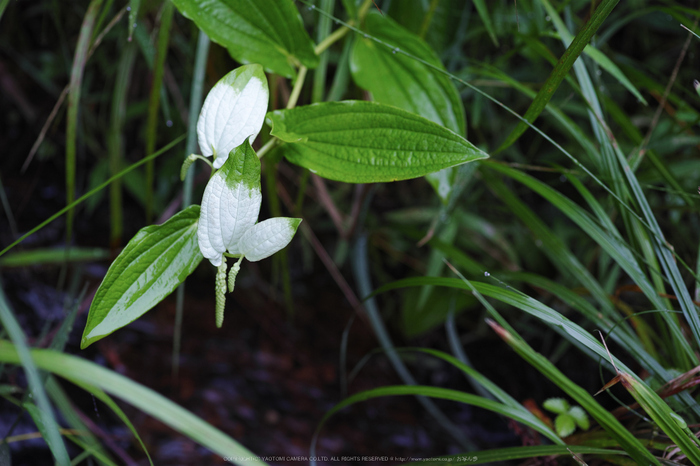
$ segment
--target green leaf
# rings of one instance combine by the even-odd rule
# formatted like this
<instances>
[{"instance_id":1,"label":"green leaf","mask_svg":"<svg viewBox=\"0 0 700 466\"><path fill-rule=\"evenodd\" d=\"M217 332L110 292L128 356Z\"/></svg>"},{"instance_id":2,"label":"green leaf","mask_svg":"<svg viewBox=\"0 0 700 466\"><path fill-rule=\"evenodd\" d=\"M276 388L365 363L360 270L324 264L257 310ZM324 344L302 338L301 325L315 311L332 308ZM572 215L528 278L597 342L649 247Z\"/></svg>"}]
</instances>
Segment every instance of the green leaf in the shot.
<instances>
[{"instance_id":1,"label":"green leaf","mask_svg":"<svg viewBox=\"0 0 700 466\"><path fill-rule=\"evenodd\" d=\"M587 44L583 51L587 55L615 78L644 105L648 105L646 101L636 88L616 65L603 52ZM565 45L567 46L572 42L573 37L564 23L559 16L557 12L547 0L542 0L542 3L546 10Z\"/></svg>"},{"instance_id":2,"label":"green leaf","mask_svg":"<svg viewBox=\"0 0 700 466\"><path fill-rule=\"evenodd\" d=\"M374 101L394 106L422 116L444 126L460 135L466 135L466 122L461 98L455 87L446 74L440 71L446 71L438 56L425 41L389 18L372 10L366 17L364 29L374 38L358 38L354 43L350 64L351 71L354 81L361 87L371 92ZM429 175L427 179L443 202L447 202L453 187L456 173L453 169L446 169Z\"/></svg>"},{"instance_id":3,"label":"green leaf","mask_svg":"<svg viewBox=\"0 0 700 466\"><path fill-rule=\"evenodd\" d=\"M555 419L555 429L558 435L563 438L568 436L572 434L575 430L576 426L574 418L568 414L559 414Z\"/></svg>"},{"instance_id":4,"label":"green leaf","mask_svg":"<svg viewBox=\"0 0 700 466\"><path fill-rule=\"evenodd\" d=\"M575 421L577 426L583 430L588 430L590 427L590 421L585 411L579 406L575 406L570 408L568 414L573 417Z\"/></svg>"},{"instance_id":5,"label":"green leaf","mask_svg":"<svg viewBox=\"0 0 700 466\"><path fill-rule=\"evenodd\" d=\"M334 180L353 183L385 182L415 178L452 166L487 158L488 155L457 134L429 120L401 109L373 102L359 101L325 102L323 103L267 113L267 122L272 127L271 134L288 143L283 147L285 156L290 162L309 169L320 176Z\"/></svg>"},{"instance_id":6,"label":"green leaf","mask_svg":"<svg viewBox=\"0 0 700 466\"><path fill-rule=\"evenodd\" d=\"M350 66L353 78L359 86L371 92L375 101L391 105L415 113L444 126L461 135L465 134L466 126L463 105L458 92L448 77L439 70L446 71L440 60L428 44L387 17L372 11L366 18L365 29L374 38L381 40L383 44L369 38L359 38L355 41L351 56Z\"/></svg>"},{"instance_id":7,"label":"green leaf","mask_svg":"<svg viewBox=\"0 0 700 466\"><path fill-rule=\"evenodd\" d=\"M562 398L549 398L543 403L543 407L548 410L555 413L560 414L565 413L569 410L570 406L566 400Z\"/></svg>"},{"instance_id":8,"label":"green leaf","mask_svg":"<svg viewBox=\"0 0 700 466\"><path fill-rule=\"evenodd\" d=\"M85 348L95 341L132 322L154 306L174 290L197 266L203 257L197 243L197 222L199 215L200 206L190 206L161 225L150 226L140 230L127 245L111 266L97 292L91 306L81 343L81 349Z\"/></svg>"},{"instance_id":9,"label":"green leaf","mask_svg":"<svg viewBox=\"0 0 700 466\"><path fill-rule=\"evenodd\" d=\"M314 53L313 43L304 28L303 23L298 11L291 0L173 0L174 4L183 15L193 21L214 41L224 46L235 60L244 63L260 63L269 71L287 77L296 76L295 67L300 64L313 69L318 63L318 56Z\"/></svg>"}]
</instances>

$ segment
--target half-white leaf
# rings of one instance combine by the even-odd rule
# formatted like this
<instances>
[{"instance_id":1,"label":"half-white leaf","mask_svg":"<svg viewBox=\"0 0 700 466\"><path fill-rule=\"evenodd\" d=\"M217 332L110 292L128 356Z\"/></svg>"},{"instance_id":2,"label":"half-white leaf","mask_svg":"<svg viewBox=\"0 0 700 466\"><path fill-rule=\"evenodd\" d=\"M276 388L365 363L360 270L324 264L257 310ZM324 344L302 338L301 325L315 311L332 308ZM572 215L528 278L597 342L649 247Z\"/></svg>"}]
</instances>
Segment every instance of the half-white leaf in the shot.
<instances>
[{"instance_id":1,"label":"half-white leaf","mask_svg":"<svg viewBox=\"0 0 700 466\"><path fill-rule=\"evenodd\" d=\"M287 246L293 237L302 219L294 218L277 217L266 220L255 225L244 234L239 243L239 248L244 257L252 262L258 261L272 255Z\"/></svg>"},{"instance_id":2,"label":"half-white leaf","mask_svg":"<svg viewBox=\"0 0 700 466\"><path fill-rule=\"evenodd\" d=\"M269 93L266 76L261 65L255 64L238 67L226 75L212 88L204 102L197 125L198 140L202 155L207 156L215 155L214 166L217 170L224 164L231 150L239 146L247 139L252 143L262 127L268 105Z\"/></svg>"},{"instance_id":3,"label":"half-white leaf","mask_svg":"<svg viewBox=\"0 0 700 466\"><path fill-rule=\"evenodd\" d=\"M218 267L221 263L223 253L228 250L231 254L240 254L238 243L243 234L257 222L262 199L260 181L260 161L248 142L244 141L242 145L233 150L224 165L210 180L203 195L198 233L199 246L203 256L210 260L213 265Z\"/></svg>"}]
</instances>

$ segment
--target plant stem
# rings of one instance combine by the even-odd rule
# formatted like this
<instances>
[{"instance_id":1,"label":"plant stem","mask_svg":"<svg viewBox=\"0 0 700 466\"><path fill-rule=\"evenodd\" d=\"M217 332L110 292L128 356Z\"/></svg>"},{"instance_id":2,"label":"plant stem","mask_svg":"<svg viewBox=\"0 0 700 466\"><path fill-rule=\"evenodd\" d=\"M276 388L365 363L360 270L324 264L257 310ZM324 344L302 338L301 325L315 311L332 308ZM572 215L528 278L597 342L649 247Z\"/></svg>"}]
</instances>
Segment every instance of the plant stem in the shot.
<instances>
[{"instance_id":1,"label":"plant stem","mask_svg":"<svg viewBox=\"0 0 700 466\"><path fill-rule=\"evenodd\" d=\"M279 139L278 138L273 136L257 153L258 157L261 158L268 152L272 149L279 143Z\"/></svg>"},{"instance_id":2,"label":"plant stem","mask_svg":"<svg viewBox=\"0 0 700 466\"><path fill-rule=\"evenodd\" d=\"M307 69L305 66L301 66L298 73L297 78L295 83L286 108L290 109L295 107L297 102L306 77Z\"/></svg>"},{"instance_id":3,"label":"plant stem","mask_svg":"<svg viewBox=\"0 0 700 466\"><path fill-rule=\"evenodd\" d=\"M329 35L321 42L314 48L314 52L318 55L322 53L334 43L346 35L350 30L348 27L344 26L335 31ZM352 22L348 23L352 25Z\"/></svg>"}]
</instances>

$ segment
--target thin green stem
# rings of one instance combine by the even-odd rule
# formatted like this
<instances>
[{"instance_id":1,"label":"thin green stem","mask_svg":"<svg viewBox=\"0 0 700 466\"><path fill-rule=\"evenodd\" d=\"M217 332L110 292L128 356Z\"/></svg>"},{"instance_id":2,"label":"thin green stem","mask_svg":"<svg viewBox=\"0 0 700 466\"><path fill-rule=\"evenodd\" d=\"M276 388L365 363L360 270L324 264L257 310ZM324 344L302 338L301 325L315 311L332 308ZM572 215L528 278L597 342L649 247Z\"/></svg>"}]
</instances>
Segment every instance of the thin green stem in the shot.
<instances>
[{"instance_id":1,"label":"thin green stem","mask_svg":"<svg viewBox=\"0 0 700 466\"><path fill-rule=\"evenodd\" d=\"M286 108L289 109L294 108L296 105L301 92L305 79L307 72L307 68L304 66L300 66L296 81L293 88Z\"/></svg>"},{"instance_id":2,"label":"thin green stem","mask_svg":"<svg viewBox=\"0 0 700 466\"><path fill-rule=\"evenodd\" d=\"M318 55L322 53L334 43L336 42L346 35L350 30L348 27L344 26L335 31L329 35L321 42L314 48L314 52ZM347 23L352 25L352 22Z\"/></svg>"},{"instance_id":3,"label":"thin green stem","mask_svg":"<svg viewBox=\"0 0 700 466\"><path fill-rule=\"evenodd\" d=\"M258 157L261 158L268 152L272 149L277 145L279 144L280 140L276 137L272 137L257 153Z\"/></svg>"}]
</instances>

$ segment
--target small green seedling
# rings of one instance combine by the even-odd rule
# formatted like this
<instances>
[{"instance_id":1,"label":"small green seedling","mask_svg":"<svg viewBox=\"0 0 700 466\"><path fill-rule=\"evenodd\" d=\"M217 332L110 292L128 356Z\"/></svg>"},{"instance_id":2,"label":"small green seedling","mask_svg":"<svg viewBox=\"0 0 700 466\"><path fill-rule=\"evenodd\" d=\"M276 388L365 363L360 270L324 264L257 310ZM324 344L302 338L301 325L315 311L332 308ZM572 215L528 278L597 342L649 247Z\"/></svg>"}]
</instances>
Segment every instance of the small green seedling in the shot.
<instances>
[{"instance_id":1,"label":"small green seedling","mask_svg":"<svg viewBox=\"0 0 700 466\"><path fill-rule=\"evenodd\" d=\"M549 411L557 414L554 422L557 435L563 438L572 434L575 430L577 425L581 430L588 430L590 426L590 422L586 413L580 406L571 406L564 398L550 398L543 403L543 407Z\"/></svg>"}]
</instances>

